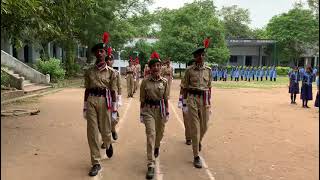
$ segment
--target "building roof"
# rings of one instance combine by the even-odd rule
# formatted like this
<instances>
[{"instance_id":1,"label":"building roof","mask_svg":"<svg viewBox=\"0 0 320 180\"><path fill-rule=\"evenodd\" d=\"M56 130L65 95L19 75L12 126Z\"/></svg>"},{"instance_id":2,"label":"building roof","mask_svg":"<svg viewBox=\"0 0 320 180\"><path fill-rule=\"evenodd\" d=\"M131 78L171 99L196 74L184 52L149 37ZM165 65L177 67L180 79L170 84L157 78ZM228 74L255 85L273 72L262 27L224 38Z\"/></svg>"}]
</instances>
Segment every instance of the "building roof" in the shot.
<instances>
[{"instance_id":1,"label":"building roof","mask_svg":"<svg viewBox=\"0 0 320 180\"><path fill-rule=\"evenodd\" d=\"M274 44L276 43L276 41L271 39L227 39L226 42L227 42L227 46L258 46Z\"/></svg>"}]
</instances>

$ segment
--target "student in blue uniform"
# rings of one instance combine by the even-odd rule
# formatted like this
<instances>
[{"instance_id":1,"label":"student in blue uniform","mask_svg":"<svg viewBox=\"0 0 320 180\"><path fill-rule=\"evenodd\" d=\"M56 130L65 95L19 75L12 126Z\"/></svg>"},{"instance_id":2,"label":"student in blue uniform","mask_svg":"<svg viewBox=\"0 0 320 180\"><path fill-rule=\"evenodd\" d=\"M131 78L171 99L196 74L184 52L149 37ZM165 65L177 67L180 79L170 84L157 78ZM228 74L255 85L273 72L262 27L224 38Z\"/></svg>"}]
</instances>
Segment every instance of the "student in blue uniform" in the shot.
<instances>
[{"instance_id":1,"label":"student in blue uniform","mask_svg":"<svg viewBox=\"0 0 320 180\"><path fill-rule=\"evenodd\" d=\"M238 67L237 66L234 72L235 81L237 81L238 83L239 79L240 72Z\"/></svg>"},{"instance_id":2,"label":"student in blue uniform","mask_svg":"<svg viewBox=\"0 0 320 180\"><path fill-rule=\"evenodd\" d=\"M243 81L244 69L242 65L239 72L239 76L241 77L241 81Z\"/></svg>"},{"instance_id":3,"label":"student in blue uniform","mask_svg":"<svg viewBox=\"0 0 320 180\"><path fill-rule=\"evenodd\" d=\"M302 107L305 108L309 108L307 104L309 100L312 100L312 78L313 80L312 73L312 68L310 67L308 67L302 78L301 94L300 98L302 101Z\"/></svg>"},{"instance_id":4,"label":"student in blue uniform","mask_svg":"<svg viewBox=\"0 0 320 180\"><path fill-rule=\"evenodd\" d=\"M217 73L215 67L213 65L212 69L211 73L212 72L213 81L215 81L216 73Z\"/></svg>"},{"instance_id":5,"label":"student in blue uniform","mask_svg":"<svg viewBox=\"0 0 320 180\"><path fill-rule=\"evenodd\" d=\"M315 103L315 107L319 107L319 72L317 72L316 79L317 91Z\"/></svg>"},{"instance_id":6,"label":"student in blue uniform","mask_svg":"<svg viewBox=\"0 0 320 180\"><path fill-rule=\"evenodd\" d=\"M289 74L290 83L289 86L289 92L291 96L290 95L291 99L291 104L296 104L296 94L299 94L299 82L300 76L298 71L298 67L294 67L293 71Z\"/></svg>"},{"instance_id":7,"label":"student in blue uniform","mask_svg":"<svg viewBox=\"0 0 320 180\"><path fill-rule=\"evenodd\" d=\"M277 72L275 66L273 66L272 77L272 78L275 82L277 77Z\"/></svg>"},{"instance_id":8,"label":"student in blue uniform","mask_svg":"<svg viewBox=\"0 0 320 180\"><path fill-rule=\"evenodd\" d=\"M220 67L218 71L219 80L221 81L222 79L222 67Z\"/></svg>"},{"instance_id":9,"label":"student in blue uniform","mask_svg":"<svg viewBox=\"0 0 320 180\"><path fill-rule=\"evenodd\" d=\"M317 70L318 72L317 67L314 67L313 70L313 82L315 82L316 78Z\"/></svg>"},{"instance_id":10,"label":"student in blue uniform","mask_svg":"<svg viewBox=\"0 0 320 180\"><path fill-rule=\"evenodd\" d=\"M270 81L274 80L272 79L273 77L273 69L274 68L270 67L268 73Z\"/></svg>"},{"instance_id":11,"label":"student in blue uniform","mask_svg":"<svg viewBox=\"0 0 320 180\"><path fill-rule=\"evenodd\" d=\"M234 67L232 65L230 73L231 81L233 80L234 74L233 75L234 71Z\"/></svg>"},{"instance_id":12,"label":"student in blue uniform","mask_svg":"<svg viewBox=\"0 0 320 180\"><path fill-rule=\"evenodd\" d=\"M260 67L260 72L259 77L260 75L260 81L263 81L264 72L263 67Z\"/></svg>"},{"instance_id":13,"label":"student in blue uniform","mask_svg":"<svg viewBox=\"0 0 320 180\"><path fill-rule=\"evenodd\" d=\"M305 69L302 67L299 68L300 77L302 78L305 72Z\"/></svg>"},{"instance_id":14,"label":"student in blue uniform","mask_svg":"<svg viewBox=\"0 0 320 180\"><path fill-rule=\"evenodd\" d=\"M258 66L255 72L255 76L257 81L259 80L260 76L260 68Z\"/></svg>"},{"instance_id":15,"label":"student in blue uniform","mask_svg":"<svg viewBox=\"0 0 320 180\"><path fill-rule=\"evenodd\" d=\"M252 75L252 68L248 67L247 76L247 80L250 82Z\"/></svg>"},{"instance_id":16,"label":"student in blue uniform","mask_svg":"<svg viewBox=\"0 0 320 180\"><path fill-rule=\"evenodd\" d=\"M226 67L225 67L223 71L223 81L227 81L228 75L228 71Z\"/></svg>"},{"instance_id":17,"label":"student in blue uniform","mask_svg":"<svg viewBox=\"0 0 320 180\"><path fill-rule=\"evenodd\" d=\"M268 71L269 73L268 67L265 67L264 73L266 81L267 79L268 81Z\"/></svg>"},{"instance_id":18,"label":"student in blue uniform","mask_svg":"<svg viewBox=\"0 0 320 180\"><path fill-rule=\"evenodd\" d=\"M254 65L251 70L251 75L252 73L251 77L254 82L255 76L255 70L256 72Z\"/></svg>"},{"instance_id":19,"label":"student in blue uniform","mask_svg":"<svg viewBox=\"0 0 320 180\"><path fill-rule=\"evenodd\" d=\"M248 66L245 71L245 80L248 81L249 81L249 78L250 70Z\"/></svg>"}]
</instances>

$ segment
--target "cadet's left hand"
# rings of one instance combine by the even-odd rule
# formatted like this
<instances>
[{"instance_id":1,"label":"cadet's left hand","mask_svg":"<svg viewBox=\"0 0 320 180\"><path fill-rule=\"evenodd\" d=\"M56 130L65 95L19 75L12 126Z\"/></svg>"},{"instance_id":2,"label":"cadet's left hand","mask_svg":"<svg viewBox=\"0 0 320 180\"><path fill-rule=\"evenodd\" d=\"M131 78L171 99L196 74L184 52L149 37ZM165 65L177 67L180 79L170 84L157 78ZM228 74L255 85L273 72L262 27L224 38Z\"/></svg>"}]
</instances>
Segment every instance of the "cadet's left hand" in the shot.
<instances>
[{"instance_id":1,"label":"cadet's left hand","mask_svg":"<svg viewBox=\"0 0 320 180\"><path fill-rule=\"evenodd\" d=\"M167 111L166 116L164 119L164 123L167 123L169 119L169 111L168 113Z\"/></svg>"}]
</instances>

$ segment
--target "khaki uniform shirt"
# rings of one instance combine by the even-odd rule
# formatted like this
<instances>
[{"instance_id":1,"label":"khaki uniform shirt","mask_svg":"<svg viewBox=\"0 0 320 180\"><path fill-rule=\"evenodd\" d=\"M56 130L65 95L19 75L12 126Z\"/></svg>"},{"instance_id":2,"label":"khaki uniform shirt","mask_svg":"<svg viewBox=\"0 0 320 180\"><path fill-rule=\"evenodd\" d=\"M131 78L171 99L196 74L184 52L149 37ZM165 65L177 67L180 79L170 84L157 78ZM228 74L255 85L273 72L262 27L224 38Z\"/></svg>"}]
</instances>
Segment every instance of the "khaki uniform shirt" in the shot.
<instances>
[{"instance_id":1,"label":"khaki uniform shirt","mask_svg":"<svg viewBox=\"0 0 320 180\"><path fill-rule=\"evenodd\" d=\"M128 76L128 73L132 74L133 77L135 73L135 67L133 66L129 67L131 66L127 66L126 68L126 72Z\"/></svg>"},{"instance_id":2,"label":"khaki uniform shirt","mask_svg":"<svg viewBox=\"0 0 320 180\"><path fill-rule=\"evenodd\" d=\"M91 67L86 71L84 76L85 82L84 81L85 87L85 88L89 89L94 88L102 88L102 89L106 88L110 90L116 91L117 90L117 86L116 75L115 71L111 68L107 66L106 67L104 70L100 71L94 66L92 67Z\"/></svg>"},{"instance_id":3,"label":"khaki uniform shirt","mask_svg":"<svg viewBox=\"0 0 320 180\"><path fill-rule=\"evenodd\" d=\"M171 66L170 67L164 66L163 66L161 70L161 76L166 77L170 77L171 79L172 75L173 70ZM170 80L169 78L168 80Z\"/></svg>"},{"instance_id":4,"label":"khaki uniform shirt","mask_svg":"<svg viewBox=\"0 0 320 180\"><path fill-rule=\"evenodd\" d=\"M210 67L203 65L204 66L193 65L186 69L185 75L182 81L181 82L181 86L183 89L190 90L208 90L211 88L212 76Z\"/></svg>"},{"instance_id":5,"label":"khaki uniform shirt","mask_svg":"<svg viewBox=\"0 0 320 180\"><path fill-rule=\"evenodd\" d=\"M114 70L116 74L116 79L117 83L116 81L117 87L117 91L118 95L121 95L122 90L121 83L121 75L119 71L115 70Z\"/></svg>"},{"instance_id":6,"label":"khaki uniform shirt","mask_svg":"<svg viewBox=\"0 0 320 180\"><path fill-rule=\"evenodd\" d=\"M136 77L139 78L140 77L141 69L141 68L140 64L139 64L135 65L135 67Z\"/></svg>"},{"instance_id":7,"label":"khaki uniform shirt","mask_svg":"<svg viewBox=\"0 0 320 180\"><path fill-rule=\"evenodd\" d=\"M168 92L169 92L167 80L165 78L161 77L157 80L150 76L150 77L143 79L143 80L140 87L140 99L141 103L143 103L147 100L158 100L163 99L168 100Z\"/></svg>"}]
</instances>

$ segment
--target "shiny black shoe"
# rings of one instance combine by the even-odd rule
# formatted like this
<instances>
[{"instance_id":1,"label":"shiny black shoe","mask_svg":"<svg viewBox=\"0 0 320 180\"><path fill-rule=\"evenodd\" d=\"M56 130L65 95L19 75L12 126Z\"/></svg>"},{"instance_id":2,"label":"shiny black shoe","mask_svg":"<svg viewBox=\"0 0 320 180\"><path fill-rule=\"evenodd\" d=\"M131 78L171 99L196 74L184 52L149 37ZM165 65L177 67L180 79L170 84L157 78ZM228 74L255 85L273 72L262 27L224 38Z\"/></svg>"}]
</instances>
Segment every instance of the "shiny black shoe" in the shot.
<instances>
[{"instance_id":1,"label":"shiny black shoe","mask_svg":"<svg viewBox=\"0 0 320 180\"><path fill-rule=\"evenodd\" d=\"M106 149L106 154L108 158L111 158L113 155L113 148L111 143L108 149Z\"/></svg>"},{"instance_id":2,"label":"shiny black shoe","mask_svg":"<svg viewBox=\"0 0 320 180\"><path fill-rule=\"evenodd\" d=\"M201 160L199 156L198 156L194 158L194 163L193 161L194 167L198 168L202 168L202 164Z\"/></svg>"},{"instance_id":3,"label":"shiny black shoe","mask_svg":"<svg viewBox=\"0 0 320 180\"><path fill-rule=\"evenodd\" d=\"M115 140L119 139L118 138L117 132L112 132L112 138Z\"/></svg>"},{"instance_id":4,"label":"shiny black shoe","mask_svg":"<svg viewBox=\"0 0 320 180\"><path fill-rule=\"evenodd\" d=\"M101 168L100 164L97 164L93 165L93 166L90 171L88 175L91 176L96 176L101 169Z\"/></svg>"},{"instance_id":5,"label":"shiny black shoe","mask_svg":"<svg viewBox=\"0 0 320 180\"><path fill-rule=\"evenodd\" d=\"M201 151L202 147L201 143L199 143L199 153Z\"/></svg>"},{"instance_id":6,"label":"shiny black shoe","mask_svg":"<svg viewBox=\"0 0 320 180\"><path fill-rule=\"evenodd\" d=\"M148 170L146 174L146 179L153 179L154 175L154 171L155 171L153 167L148 167Z\"/></svg>"},{"instance_id":7,"label":"shiny black shoe","mask_svg":"<svg viewBox=\"0 0 320 180\"><path fill-rule=\"evenodd\" d=\"M192 143L192 141L190 140L186 140L186 145L191 145Z\"/></svg>"},{"instance_id":8,"label":"shiny black shoe","mask_svg":"<svg viewBox=\"0 0 320 180\"><path fill-rule=\"evenodd\" d=\"M159 155L159 148L155 148L154 151L154 155L156 159Z\"/></svg>"}]
</instances>

